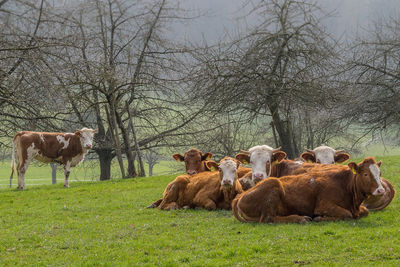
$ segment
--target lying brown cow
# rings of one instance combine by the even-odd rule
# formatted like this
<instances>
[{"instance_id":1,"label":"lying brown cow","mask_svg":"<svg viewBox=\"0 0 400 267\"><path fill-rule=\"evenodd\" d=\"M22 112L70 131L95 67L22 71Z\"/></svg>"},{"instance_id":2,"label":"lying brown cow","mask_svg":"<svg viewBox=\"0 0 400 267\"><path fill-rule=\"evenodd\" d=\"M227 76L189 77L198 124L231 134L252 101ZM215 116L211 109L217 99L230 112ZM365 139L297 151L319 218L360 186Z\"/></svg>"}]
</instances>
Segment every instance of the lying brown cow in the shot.
<instances>
[{"instance_id":1,"label":"lying brown cow","mask_svg":"<svg viewBox=\"0 0 400 267\"><path fill-rule=\"evenodd\" d=\"M377 162L372 158L366 158L359 165L351 161L348 166L324 165L313 168L308 172L300 175L266 179L247 191L237 196L232 203L233 214L241 222L298 223L312 221L326 221L346 219L354 219L368 215L368 210L360 204L370 195L376 196L384 194L385 190L380 179L380 168L381 162Z\"/></svg>"},{"instance_id":2,"label":"lying brown cow","mask_svg":"<svg viewBox=\"0 0 400 267\"><path fill-rule=\"evenodd\" d=\"M12 172L10 178L10 186L12 181L15 165L15 148L17 155L18 163L17 167L18 177L18 189L25 189L25 174L30 163L34 159L45 163L56 162L64 165L64 169L65 177L64 186L69 187L68 179L70 172L70 168L76 166L83 160L89 149L91 149L94 135L96 131L92 129L84 128L73 133L36 132L30 131L22 131L15 134L13 141L12 164Z\"/></svg>"},{"instance_id":3,"label":"lying brown cow","mask_svg":"<svg viewBox=\"0 0 400 267\"><path fill-rule=\"evenodd\" d=\"M158 208L164 210L177 209L189 207L193 208L197 207L212 210L219 208L224 209L231 209L231 202L237 194L243 192L237 178L237 169L240 163L236 160L230 157L226 157L217 164L214 162L208 162L207 164L210 168L213 167L218 168L218 171L210 172L203 172L191 177L187 175L178 176L177 178L166 187L162 201Z\"/></svg>"},{"instance_id":4,"label":"lying brown cow","mask_svg":"<svg viewBox=\"0 0 400 267\"><path fill-rule=\"evenodd\" d=\"M342 150L336 150L328 146L323 145L318 147L313 150L305 149L308 151L301 154L301 158L308 162L319 163L324 164L337 163L341 163L349 159L350 155L346 153ZM384 195L378 196L372 196L367 199L362 205L366 207L370 210L374 211L383 209L390 204L394 197L395 191L391 183L387 180L381 177L382 184L385 189ZM292 174L299 173L299 169ZM279 175L274 177L280 177Z\"/></svg>"},{"instance_id":5,"label":"lying brown cow","mask_svg":"<svg viewBox=\"0 0 400 267\"><path fill-rule=\"evenodd\" d=\"M180 154L174 154L173 157L176 161L181 162L185 162L186 173L189 175L193 175L201 172L208 171L209 171L208 167L206 166L206 162L212 158L212 153L208 152L204 153L204 154L199 150L195 148L192 148L185 152L183 156Z\"/></svg>"},{"instance_id":6,"label":"lying brown cow","mask_svg":"<svg viewBox=\"0 0 400 267\"><path fill-rule=\"evenodd\" d=\"M285 159L286 155L283 151L274 150L273 159L265 163L265 156L256 156L254 152L261 149L259 147L263 148L265 146L257 146L249 150L249 152L244 151L236 155L237 160L248 162L251 157L251 163L255 172L262 173L259 166L269 171L269 175L267 177L266 172L262 175L253 175L249 173L244 177L240 181L244 190L247 190L263 179L268 178L269 176L278 178L284 176L303 173L317 165L313 164L314 163L328 164L332 163L342 163L350 158L349 154L343 152L343 150L337 151L327 146L322 146L318 147L314 150L306 150L309 152L303 152L301 156L307 163L301 161Z\"/></svg>"},{"instance_id":7,"label":"lying brown cow","mask_svg":"<svg viewBox=\"0 0 400 267\"><path fill-rule=\"evenodd\" d=\"M172 156L177 162L185 162L185 166L186 172L189 175L199 174L197 173L212 171L207 167L206 162L208 161L212 158L213 154L211 152L207 152L203 154L201 151L195 148L192 148L185 152L183 156L181 154L177 153ZM159 206L162 201L162 197L147 207L148 208L155 208Z\"/></svg>"},{"instance_id":8,"label":"lying brown cow","mask_svg":"<svg viewBox=\"0 0 400 267\"><path fill-rule=\"evenodd\" d=\"M199 174L198 173L211 171L212 166L208 167L206 163L209 162L213 155L210 151L203 154L201 151L195 148L192 148L185 152L183 156L180 154L174 154L173 157L176 161L181 162L185 162L186 173L189 175ZM249 168L239 167L237 171L240 178L252 170ZM161 198L151 204L146 208L155 208L159 206L163 198Z\"/></svg>"}]
</instances>

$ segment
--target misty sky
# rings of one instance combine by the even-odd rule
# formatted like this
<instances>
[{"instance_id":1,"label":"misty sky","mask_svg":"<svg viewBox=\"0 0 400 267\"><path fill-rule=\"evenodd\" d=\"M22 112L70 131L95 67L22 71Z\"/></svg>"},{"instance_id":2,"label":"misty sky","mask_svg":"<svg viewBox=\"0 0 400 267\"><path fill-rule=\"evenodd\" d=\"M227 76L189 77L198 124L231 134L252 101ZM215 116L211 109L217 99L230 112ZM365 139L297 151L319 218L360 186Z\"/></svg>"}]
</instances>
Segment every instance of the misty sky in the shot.
<instances>
[{"instance_id":1,"label":"misty sky","mask_svg":"<svg viewBox=\"0 0 400 267\"><path fill-rule=\"evenodd\" d=\"M335 11L335 17L326 20L325 25L329 32L333 33L336 37L342 36L344 38L348 39L367 28L374 22L390 17L398 17L400 9L400 0L319 0L318 3L325 9L329 11ZM218 39L223 33L225 29L232 32L249 24L256 23L251 18L246 21L242 20L238 21L234 18L246 15L246 10L243 6L243 0L184 0L180 6L191 9L198 9L204 12L208 12L206 16L199 18L185 26L179 25L179 35L183 38L193 41L201 41L204 37L209 43Z\"/></svg>"}]
</instances>

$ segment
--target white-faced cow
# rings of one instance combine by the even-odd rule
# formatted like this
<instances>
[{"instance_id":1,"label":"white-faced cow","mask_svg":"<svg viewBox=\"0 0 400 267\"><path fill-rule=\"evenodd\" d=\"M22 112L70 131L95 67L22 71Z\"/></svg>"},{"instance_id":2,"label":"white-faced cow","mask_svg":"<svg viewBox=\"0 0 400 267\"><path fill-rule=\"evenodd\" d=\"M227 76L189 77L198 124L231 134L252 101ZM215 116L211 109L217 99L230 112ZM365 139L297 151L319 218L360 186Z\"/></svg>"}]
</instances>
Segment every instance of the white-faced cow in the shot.
<instances>
[{"instance_id":1,"label":"white-faced cow","mask_svg":"<svg viewBox=\"0 0 400 267\"><path fill-rule=\"evenodd\" d=\"M162 201L158 207L159 209L164 210L178 209L187 207L194 208L196 207L214 210L218 208L223 209L231 209L231 202L237 194L242 192L242 189L237 179L237 169L240 163L236 160L226 156L219 164L212 162L207 162L208 166L218 169L218 171L208 172L202 172L192 176L184 175L178 176L175 180L168 184L164 192Z\"/></svg>"},{"instance_id":2,"label":"white-faced cow","mask_svg":"<svg viewBox=\"0 0 400 267\"><path fill-rule=\"evenodd\" d=\"M304 159L307 162L313 163L328 164L342 163L350 158L350 155L346 153L342 150L336 150L328 146L323 145L313 149L315 150L306 149L307 152L302 153L300 157Z\"/></svg>"},{"instance_id":3,"label":"white-faced cow","mask_svg":"<svg viewBox=\"0 0 400 267\"><path fill-rule=\"evenodd\" d=\"M249 151L243 151L239 153L235 156L236 159L245 164L250 164L253 170L239 180L245 190L253 186L260 181L269 177L270 177L273 167L276 163L282 161L286 157L286 153L280 150L280 148L274 149L266 145L258 145L260 146L255 146L249 149Z\"/></svg>"},{"instance_id":4,"label":"white-faced cow","mask_svg":"<svg viewBox=\"0 0 400 267\"><path fill-rule=\"evenodd\" d=\"M96 130L87 128L83 128L73 133L37 132L29 131L23 131L16 133L13 139L12 166L12 172L10 178L10 186L15 167L15 149L17 154L18 166L17 164L18 180L18 189L25 189L25 175L30 162L34 159L45 163L56 162L64 165L64 171L65 177L64 186L69 187L68 179L70 172L70 168L76 166L83 160L89 149L92 149L93 138Z\"/></svg>"}]
</instances>

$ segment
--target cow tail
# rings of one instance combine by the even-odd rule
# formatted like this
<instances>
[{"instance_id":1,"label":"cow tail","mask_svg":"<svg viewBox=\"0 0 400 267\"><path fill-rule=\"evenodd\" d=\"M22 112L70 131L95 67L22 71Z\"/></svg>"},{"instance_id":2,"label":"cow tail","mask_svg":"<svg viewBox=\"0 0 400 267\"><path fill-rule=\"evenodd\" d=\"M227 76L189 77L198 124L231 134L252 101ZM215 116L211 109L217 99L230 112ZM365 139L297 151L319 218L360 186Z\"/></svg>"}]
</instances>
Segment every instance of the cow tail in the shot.
<instances>
[{"instance_id":1,"label":"cow tail","mask_svg":"<svg viewBox=\"0 0 400 267\"><path fill-rule=\"evenodd\" d=\"M232 203L232 211L235 218L241 222L246 222L241 215L240 213L239 215L238 202L240 198L235 198Z\"/></svg>"},{"instance_id":2,"label":"cow tail","mask_svg":"<svg viewBox=\"0 0 400 267\"><path fill-rule=\"evenodd\" d=\"M12 186L12 181L15 170L15 138L12 142L12 151L11 168L10 183L9 185L11 189Z\"/></svg>"}]
</instances>

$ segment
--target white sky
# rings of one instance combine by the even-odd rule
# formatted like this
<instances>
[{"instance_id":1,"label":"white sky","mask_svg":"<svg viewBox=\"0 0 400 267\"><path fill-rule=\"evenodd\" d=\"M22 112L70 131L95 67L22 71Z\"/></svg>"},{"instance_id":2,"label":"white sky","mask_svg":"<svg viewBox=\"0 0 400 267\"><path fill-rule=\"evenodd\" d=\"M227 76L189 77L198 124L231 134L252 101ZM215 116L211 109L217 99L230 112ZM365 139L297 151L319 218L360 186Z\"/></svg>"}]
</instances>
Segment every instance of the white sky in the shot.
<instances>
[{"instance_id":1,"label":"white sky","mask_svg":"<svg viewBox=\"0 0 400 267\"><path fill-rule=\"evenodd\" d=\"M244 0L181 0L181 7L191 9L198 9L202 12L207 12L206 16L199 18L187 25L177 25L178 38L184 38L194 41L201 41L204 37L210 44L223 34L225 28L232 33L239 28L246 26L244 19L238 22L235 18L246 14L246 10L242 8ZM330 11L336 10L336 16L326 20L326 26L330 32L337 36L343 36L346 38L350 38L370 25L374 21L381 20L390 16L399 16L400 6L400 0L319 0L318 3L324 8Z\"/></svg>"}]
</instances>

